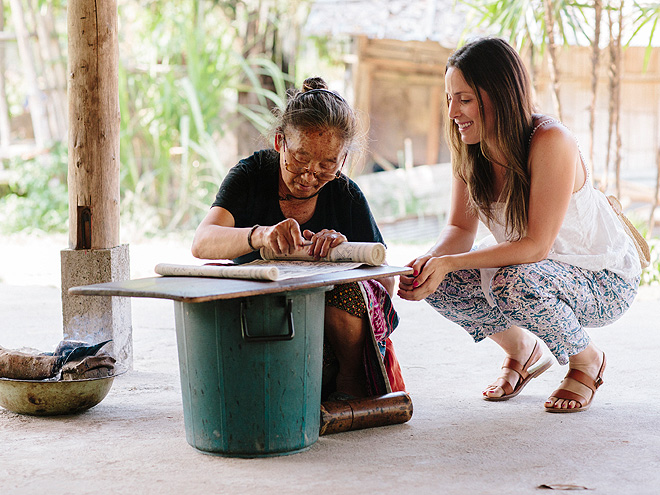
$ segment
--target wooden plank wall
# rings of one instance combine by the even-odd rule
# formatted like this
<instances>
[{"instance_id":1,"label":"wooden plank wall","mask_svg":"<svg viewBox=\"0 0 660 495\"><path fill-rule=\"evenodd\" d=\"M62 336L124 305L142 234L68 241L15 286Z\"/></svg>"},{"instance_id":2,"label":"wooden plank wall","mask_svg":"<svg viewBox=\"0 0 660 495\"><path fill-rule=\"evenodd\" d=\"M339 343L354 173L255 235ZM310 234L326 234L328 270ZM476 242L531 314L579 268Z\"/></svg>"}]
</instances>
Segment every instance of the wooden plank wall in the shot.
<instances>
[{"instance_id":1,"label":"wooden plank wall","mask_svg":"<svg viewBox=\"0 0 660 495\"><path fill-rule=\"evenodd\" d=\"M355 105L369 125L369 148L362 165L365 172L370 171L374 162L402 164L406 138L411 140L414 165L449 162L449 153L445 144L442 126L445 118L444 87L444 67L451 50L432 42L403 41L357 37L356 48L358 63L354 71ZM624 53L624 69L622 79L622 168L624 177L655 177L660 128L660 57L657 48L653 53L648 67L645 71L643 65L645 48L629 47ZM589 107L591 100L590 47L572 47L560 50L561 94L565 123L576 135L586 156L589 150ZM607 67L607 52L603 52L597 100L594 166L596 174L604 170L606 156L609 94ZM550 94L549 78L546 63L543 59L533 68L539 111L552 115L554 111Z\"/></svg>"},{"instance_id":2,"label":"wooden plank wall","mask_svg":"<svg viewBox=\"0 0 660 495\"><path fill-rule=\"evenodd\" d=\"M449 159L442 143L442 113L444 109L444 65L450 51L435 43L388 40L374 40L361 36L357 41L358 66L355 72L355 105L369 125L369 148L364 165L367 172L375 161L386 167L388 162L395 165L404 163L405 140L409 139L412 146L412 160L414 165L436 163L442 158Z\"/></svg>"},{"instance_id":3,"label":"wooden plank wall","mask_svg":"<svg viewBox=\"0 0 660 495\"><path fill-rule=\"evenodd\" d=\"M660 123L660 51L656 48L652 53L648 67L644 68L645 47L628 47L623 54L623 62L621 100L622 176L638 179L654 177L656 172L656 155L659 145ZM587 155L590 145L589 120L589 107L591 100L591 50L585 47L571 47L560 52L561 94L565 124L576 134L583 153ZM609 100L608 55L604 51L599 73L596 109L596 118L594 148L594 170L596 175L604 173L607 151L608 108ZM537 65L535 81L541 110L550 114L553 110L549 92L549 77L544 60ZM613 173L613 164L608 168Z\"/></svg>"}]
</instances>

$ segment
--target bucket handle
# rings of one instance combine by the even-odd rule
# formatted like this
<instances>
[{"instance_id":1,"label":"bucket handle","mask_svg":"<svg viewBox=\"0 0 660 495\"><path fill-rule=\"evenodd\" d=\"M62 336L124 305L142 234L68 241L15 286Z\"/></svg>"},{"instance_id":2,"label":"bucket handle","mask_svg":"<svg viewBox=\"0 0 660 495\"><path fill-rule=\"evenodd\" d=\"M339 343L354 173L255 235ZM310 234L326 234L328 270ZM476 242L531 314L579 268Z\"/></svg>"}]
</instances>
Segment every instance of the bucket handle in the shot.
<instances>
[{"instance_id":1,"label":"bucket handle","mask_svg":"<svg viewBox=\"0 0 660 495\"><path fill-rule=\"evenodd\" d=\"M292 309L292 300L287 298L286 303L287 318L289 330L287 334L274 335L254 336L249 334L246 311L246 301L242 299L240 306L240 310L241 330L243 339L248 342L267 342L293 340L295 333Z\"/></svg>"}]
</instances>

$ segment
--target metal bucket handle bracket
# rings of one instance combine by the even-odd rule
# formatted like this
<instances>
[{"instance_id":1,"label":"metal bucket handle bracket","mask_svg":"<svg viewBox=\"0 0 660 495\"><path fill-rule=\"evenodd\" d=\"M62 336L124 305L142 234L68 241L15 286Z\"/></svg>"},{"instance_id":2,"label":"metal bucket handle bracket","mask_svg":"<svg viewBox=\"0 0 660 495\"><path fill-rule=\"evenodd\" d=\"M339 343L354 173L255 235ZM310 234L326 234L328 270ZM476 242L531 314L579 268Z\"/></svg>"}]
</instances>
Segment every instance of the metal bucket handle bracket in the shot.
<instances>
[{"instance_id":1,"label":"metal bucket handle bracket","mask_svg":"<svg viewBox=\"0 0 660 495\"><path fill-rule=\"evenodd\" d=\"M240 304L240 311L241 331L243 339L247 342L268 342L293 340L295 333L292 309L292 299L288 298L285 298L285 303L287 315L288 326L289 330L287 334L258 336L250 335L247 320L247 300L242 300Z\"/></svg>"}]
</instances>

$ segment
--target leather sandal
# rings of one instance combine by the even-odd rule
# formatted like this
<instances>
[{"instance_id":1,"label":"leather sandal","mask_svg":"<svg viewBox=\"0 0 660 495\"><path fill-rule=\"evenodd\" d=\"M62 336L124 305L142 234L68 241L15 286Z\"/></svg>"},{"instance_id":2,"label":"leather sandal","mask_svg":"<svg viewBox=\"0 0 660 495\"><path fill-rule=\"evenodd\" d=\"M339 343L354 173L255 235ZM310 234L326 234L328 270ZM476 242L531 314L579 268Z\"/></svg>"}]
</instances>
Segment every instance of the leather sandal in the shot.
<instances>
[{"instance_id":1,"label":"leather sandal","mask_svg":"<svg viewBox=\"0 0 660 495\"><path fill-rule=\"evenodd\" d=\"M596 378L594 379L582 371L570 368L565 378L569 378L582 384L587 387L592 391L591 395L588 399L580 394L571 391L566 389L560 388L554 391L550 397L567 400L576 401L580 407L566 408L545 407L546 411L552 413L573 413L587 410L590 407L597 389L601 386L603 382L602 377L606 364L605 354L603 352L603 360L600 369Z\"/></svg>"},{"instance_id":2,"label":"leather sandal","mask_svg":"<svg viewBox=\"0 0 660 495\"><path fill-rule=\"evenodd\" d=\"M491 386L496 387L500 387L504 390L504 395L497 397L490 397L486 395L483 396L484 400L491 401L503 401L517 396L532 379L537 377L552 366L552 357L547 355L542 355L534 364L530 364L538 346L538 341L537 341L526 363L522 365L517 360L507 357L502 365L502 369L510 369L516 372L520 376L514 388L504 377L499 377Z\"/></svg>"}]
</instances>

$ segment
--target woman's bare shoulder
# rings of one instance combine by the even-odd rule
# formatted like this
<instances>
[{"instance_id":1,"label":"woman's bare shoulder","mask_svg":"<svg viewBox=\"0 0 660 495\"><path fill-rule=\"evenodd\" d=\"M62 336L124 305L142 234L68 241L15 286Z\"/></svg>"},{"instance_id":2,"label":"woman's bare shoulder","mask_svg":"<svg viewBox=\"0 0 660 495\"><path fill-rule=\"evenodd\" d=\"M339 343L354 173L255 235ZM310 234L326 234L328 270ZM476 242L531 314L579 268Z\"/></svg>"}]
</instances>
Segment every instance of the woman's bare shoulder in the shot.
<instances>
[{"instance_id":1,"label":"woman's bare shoulder","mask_svg":"<svg viewBox=\"0 0 660 495\"><path fill-rule=\"evenodd\" d=\"M545 148L549 146L553 147L560 145L566 146L570 149L577 149L577 143L573 134L565 125L555 118L543 115L535 115L534 122L534 127L530 139L530 148Z\"/></svg>"}]
</instances>

